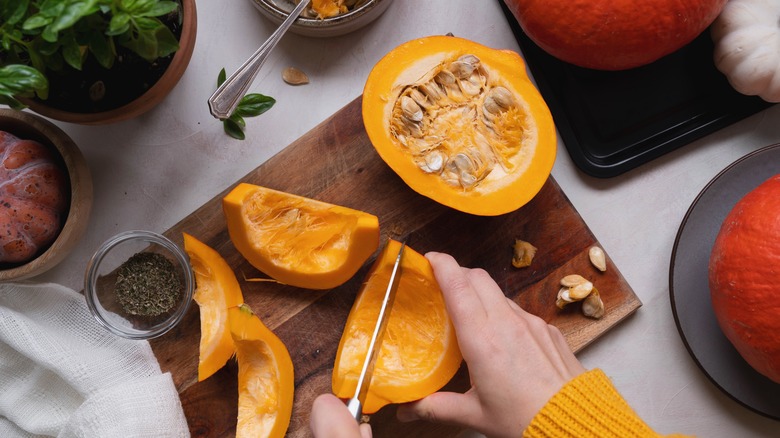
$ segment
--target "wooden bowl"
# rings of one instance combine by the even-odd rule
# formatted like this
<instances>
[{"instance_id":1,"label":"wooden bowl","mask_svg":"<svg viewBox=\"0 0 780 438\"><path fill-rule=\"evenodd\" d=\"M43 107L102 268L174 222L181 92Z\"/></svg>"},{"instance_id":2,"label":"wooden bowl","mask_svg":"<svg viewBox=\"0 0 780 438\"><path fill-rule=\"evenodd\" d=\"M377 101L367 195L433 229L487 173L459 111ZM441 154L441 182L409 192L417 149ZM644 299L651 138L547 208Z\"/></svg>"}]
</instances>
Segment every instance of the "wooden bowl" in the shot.
<instances>
[{"instance_id":1,"label":"wooden bowl","mask_svg":"<svg viewBox=\"0 0 780 438\"><path fill-rule=\"evenodd\" d=\"M71 198L66 220L61 231L53 243L42 253L32 260L24 264L0 270L0 281L22 280L41 274L55 266L65 258L84 234L88 221L93 199L93 189L91 175L85 159L76 144L58 127L43 118L31 113L2 108L0 112L0 130L8 132L20 138L34 140L54 149L59 153L66 167L70 182Z\"/></svg>"},{"instance_id":2,"label":"wooden bowl","mask_svg":"<svg viewBox=\"0 0 780 438\"><path fill-rule=\"evenodd\" d=\"M101 112L91 113L81 113L66 111L46 105L45 101L40 101L33 99L21 99L33 111L49 118L61 121L84 125L104 125L134 118L149 111L162 102L179 82L190 62L195 46L197 26L197 17L195 0L181 0L182 8L182 23L181 34L179 38L179 49L174 55L169 66L157 82L138 98L118 108Z\"/></svg>"}]
</instances>

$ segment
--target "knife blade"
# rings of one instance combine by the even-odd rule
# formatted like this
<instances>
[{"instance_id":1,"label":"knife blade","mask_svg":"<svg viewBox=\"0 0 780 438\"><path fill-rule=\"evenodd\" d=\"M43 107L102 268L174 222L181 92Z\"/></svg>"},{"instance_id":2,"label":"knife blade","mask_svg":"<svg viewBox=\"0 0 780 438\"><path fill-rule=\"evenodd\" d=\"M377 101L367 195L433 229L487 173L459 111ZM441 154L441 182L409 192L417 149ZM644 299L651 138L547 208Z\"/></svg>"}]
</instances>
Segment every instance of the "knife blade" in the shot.
<instances>
[{"instance_id":1,"label":"knife blade","mask_svg":"<svg viewBox=\"0 0 780 438\"><path fill-rule=\"evenodd\" d=\"M403 254L406 244L402 242L392 270L388 285L381 305L379 313L363 364L356 388L355 395L348 401L347 406L350 412L359 424L362 416L362 410L368 390L383 337L398 287L400 276L400 268Z\"/></svg>"}]
</instances>

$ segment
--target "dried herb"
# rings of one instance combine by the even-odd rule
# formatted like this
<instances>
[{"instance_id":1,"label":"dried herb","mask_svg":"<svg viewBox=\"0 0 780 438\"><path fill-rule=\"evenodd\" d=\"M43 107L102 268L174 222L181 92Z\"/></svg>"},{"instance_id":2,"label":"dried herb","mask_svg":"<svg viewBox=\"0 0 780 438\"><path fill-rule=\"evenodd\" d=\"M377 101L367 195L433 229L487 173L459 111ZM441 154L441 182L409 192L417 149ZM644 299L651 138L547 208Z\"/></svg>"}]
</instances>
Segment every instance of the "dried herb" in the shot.
<instances>
[{"instance_id":1,"label":"dried herb","mask_svg":"<svg viewBox=\"0 0 780 438\"><path fill-rule=\"evenodd\" d=\"M140 316L158 316L171 310L180 299L182 291L182 285L173 263L160 253L142 252L132 256L119 267L115 287L117 298L124 311L129 314Z\"/></svg>"}]
</instances>

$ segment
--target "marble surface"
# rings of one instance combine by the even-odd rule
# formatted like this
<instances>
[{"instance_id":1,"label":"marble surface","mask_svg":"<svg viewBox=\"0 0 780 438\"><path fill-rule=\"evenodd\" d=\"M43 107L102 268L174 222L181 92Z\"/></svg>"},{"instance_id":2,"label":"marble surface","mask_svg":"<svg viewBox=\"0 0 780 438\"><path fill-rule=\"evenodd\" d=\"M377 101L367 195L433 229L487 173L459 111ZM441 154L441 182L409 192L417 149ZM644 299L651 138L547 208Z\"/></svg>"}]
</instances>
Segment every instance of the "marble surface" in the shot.
<instances>
[{"instance_id":1,"label":"marble surface","mask_svg":"<svg viewBox=\"0 0 780 438\"><path fill-rule=\"evenodd\" d=\"M220 123L209 115L206 100L214 90L219 69L235 70L274 30L274 25L262 16L248 0L204 1L198 2L198 31L196 48L187 72L169 97L159 107L137 119L108 126L90 127L57 123L79 144L92 170L95 188L93 212L87 234L69 258L35 281L53 281L81 290L87 258L104 240L123 230L142 229L162 232L362 93L363 83L373 65L392 48L415 37L450 33L493 47L520 50L497 1L456 0L395 0L386 13L370 26L344 36L322 39L287 34L266 63L250 90L277 98L277 106L262 116L247 120L247 140L238 141L225 136ZM780 106L775 106L620 176L608 179L591 178L577 169L561 141L553 175L644 304L638 312L578 355L586 367L602 367L632 406L657 432L694 434L705 437L767 437L780 435L780 422L757 415L724 395L705 377L688 354L675 326L669 299L669 265L675 235L687 209L701 189L720 170L747 153L780 140ZM299 67L311 77L311 84L294 87L283 83L280 71L289 66Z\"/></svg>"}]
</instances>

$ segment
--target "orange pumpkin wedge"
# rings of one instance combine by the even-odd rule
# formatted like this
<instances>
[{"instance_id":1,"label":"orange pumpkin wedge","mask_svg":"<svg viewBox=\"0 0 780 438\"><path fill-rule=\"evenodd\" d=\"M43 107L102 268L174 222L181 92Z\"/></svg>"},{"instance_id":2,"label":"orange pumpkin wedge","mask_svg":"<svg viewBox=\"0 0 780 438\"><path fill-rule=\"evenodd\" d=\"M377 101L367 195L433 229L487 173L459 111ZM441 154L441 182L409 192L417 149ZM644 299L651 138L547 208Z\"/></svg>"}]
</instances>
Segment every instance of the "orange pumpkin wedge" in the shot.
<instances>
[{"instance_id":1,"label":"orange pumpkin wedge","mask_svg":"<svg viewBox=\"0 0 780 438\"><path fill-rule=\"evenodd\" d=\"M294 388L294 372L292 360L287 349L280 339L260 321L246 303L228 310L230 326L230 333L235 344L238 367L238 412L236 437L267 438L283 437L288 429L292 412Z\"/></svg>"},{"instance_id":2,"label":"orange pumpkin wedge","mask_svg":"<svg viewBox=\"0 0 780 438\"><path fill-rule=\"evenodd\" d=\"M362 117L367 134L380 157L414 191L448 207L475 215L494 216L514 211L532 199L548 179L556 157L557 137L553 119L546 103L527 75L525 63L518 53L490 48L466 39L447 36L431 36L410 41L392 50L375 65L366 81L362 101Z\"/></svg>"},{"instance_id":3,"label":"orange pumpkin wedge","mask_svg":"<svg viewBox=\"0 0 780 438\"><path fill-rule=\"evenodd\" d=\"M363 409L366 414L374 413L387 404L408 402L420 399L440 389L452 378L460 366L462 359L453 327L446 311L441 291L434 277L432 269L427 259L407 246L402 261L398 289L389 318ZM354 394L361 369L393 266L400 247L400 242L390 240L374 264L352 307L337 351L332 380L333 393L342 398L351 398Z\"/></svg>"},{"instance_id":4,"label":"orange pumpkin wedge","mask_svg":"<svg viewBox=\"0 0 780 438\"><path fill-rule=\"evenodd\" d=\"M376 250L379 244L379 225L377 217L368 213L247 183L240 183L223 200L223 208L230 238L237 249L253 266L275 280L285 284L308 289L328 289L336 287L348 281Z\"/></svg>"},{"instance_id":5,"label":"orange pumpkin wedge","mask_svg":"<svg viewBox=\"0 0 780 438\"><path fill-rule=\"evenodd\" d=\"M201 327L201 336L199 348L198 381L203 381L224 366L233 355L235 351L228 324L228 308L242 304L243 298L239 284L232 270L223 258L213 249L187 233L183 233L185 250L189 256L196 282L196 289L193 297L199 307Z\"/></svg>"}]
</instances>

